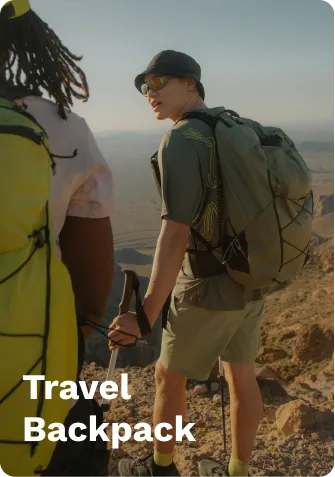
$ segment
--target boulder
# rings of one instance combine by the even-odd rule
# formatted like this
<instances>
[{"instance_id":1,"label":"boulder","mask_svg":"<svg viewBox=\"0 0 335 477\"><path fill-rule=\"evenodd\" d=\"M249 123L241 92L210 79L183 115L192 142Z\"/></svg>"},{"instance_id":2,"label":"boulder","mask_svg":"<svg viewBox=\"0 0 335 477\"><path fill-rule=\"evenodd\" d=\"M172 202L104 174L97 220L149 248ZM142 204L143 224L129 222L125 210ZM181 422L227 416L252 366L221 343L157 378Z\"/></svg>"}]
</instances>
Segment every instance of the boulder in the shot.
<instances>
[{"instance_id":1,"label":"boulder","mask_svg":"<svg viewBox=\"0 0 335 477\"><path fill-rule=\"evenodd\" d=\"M270 364L276 361L287 358L288 354L287 353L284 349L280 348L275 348L264 346L260 348L256 361L256 362L262 364Z\"/></svg>"},{"instance_id":2,"label":"boulder","mask_svg":"<svg viewBox=\"0 0 335 477\"><path fill-rule=\"evenodd\" d=\"M324 427L333 423L334 415L332 411L326 410L315 409L309 405L302 399L297 399L279 407L276 412L276 421L278 429L283 432L286 437L294 434L298 434L302 431L313 429L315 428L324 429Z\"/></svg>"},{"instance_id":3,"label":"boulder","mask_svg":"<svg viewBox=\"0 0 335 477\"><path fill-rule=\"evenodd\" d=\"M316 324L312 324L299 334L294 345L293 356L294 359L301 362L306 362L310 361L315 362L319 362L331 358L333 354L333 349L334 335L332 329L325 329Z\"/></svg>"},{"instance_id":4,"label":"boulder","mask_svg":"<svg viewBox=\"0 0 335 477\"><path fill-rule=\"evenodd\" d=\"M278 374L275 370L268 366L261 366L258 364L256 364L256 373L257 381L259 385L262 394L268 393L275 397L286 397L287 393L286 388L287 384Z\"/></svg>"},{"instance_id":5,"label":"boulder","mask_svg":"<svg viewBox=\"0 0 335 477\"><path fill-rule=\"evenodd\" d=\"M314 424L314 419L313 410L310 406L306 405L304 401L299 399L280 406L276 412L276 421L278 429L283 432L285 436L289 436L298 433L302 430L311 429Z\"/></svg>"}]
</instances>

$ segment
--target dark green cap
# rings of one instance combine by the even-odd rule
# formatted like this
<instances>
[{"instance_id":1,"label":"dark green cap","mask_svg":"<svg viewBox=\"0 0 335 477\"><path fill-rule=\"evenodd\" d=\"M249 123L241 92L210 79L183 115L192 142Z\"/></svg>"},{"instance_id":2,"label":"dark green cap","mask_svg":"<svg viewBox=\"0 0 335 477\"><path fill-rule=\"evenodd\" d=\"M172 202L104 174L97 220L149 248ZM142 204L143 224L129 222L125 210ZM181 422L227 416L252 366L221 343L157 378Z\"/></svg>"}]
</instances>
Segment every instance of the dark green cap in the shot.
<instances>
[{"instance_id":1,"label":"dark green cap","mask_svg":"<svg viewBox=\"0 0 335 477\"><path fill-rule=\"evenodd\" d=\"M173 50L164 50L155 55L145 70L135 78L135 85L139 92L141 92L141 86L144 82L145 75L149 74L170 75L180 77L188 77L197 81L197 85L200 96L204 99L205 95L204 88L201 82L201 66L191 57L184 53Z\"/></svg>"}]
</instances>

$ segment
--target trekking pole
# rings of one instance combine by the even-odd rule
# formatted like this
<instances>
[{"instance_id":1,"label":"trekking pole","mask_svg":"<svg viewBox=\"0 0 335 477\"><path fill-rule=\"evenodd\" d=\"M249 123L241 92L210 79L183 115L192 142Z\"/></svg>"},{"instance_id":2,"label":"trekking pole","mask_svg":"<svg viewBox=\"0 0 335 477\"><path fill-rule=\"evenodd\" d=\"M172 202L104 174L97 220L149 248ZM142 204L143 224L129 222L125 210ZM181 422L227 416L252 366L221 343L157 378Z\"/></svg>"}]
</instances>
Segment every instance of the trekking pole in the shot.
<instances>
[{"instance_id":1,"label":"trekking pole","mask_svg":"<svg viewBox=\"0 0 335 477\"><path fill-rule=\"evenodd\" d=\"M219 357L219 376L221 393L222 403L221 401L222 407L222 416L223 436L223 446L226 451L226 436L225 415L225 410L224 389L224 376L223 363L221 359L221 357Z\"/></svg>"},{"instance_id":2,"label":"trekking pole","mask_svg":"<svg viewBox=\"0 0 335 477\"><path fill-rule=\"evenodd\" d=\"M133 272L129 270L123 270L125 274L125 281L124 285L123 294L119 307L119 315L123 315L129 311L133 290ZM117 349L112 351L108 371L106 381L113 380L116 364L119 349ZM103 399L101 405L102 412L107 412L110 408L110 406L105 399Z\"/></svg>"}]
</instances>

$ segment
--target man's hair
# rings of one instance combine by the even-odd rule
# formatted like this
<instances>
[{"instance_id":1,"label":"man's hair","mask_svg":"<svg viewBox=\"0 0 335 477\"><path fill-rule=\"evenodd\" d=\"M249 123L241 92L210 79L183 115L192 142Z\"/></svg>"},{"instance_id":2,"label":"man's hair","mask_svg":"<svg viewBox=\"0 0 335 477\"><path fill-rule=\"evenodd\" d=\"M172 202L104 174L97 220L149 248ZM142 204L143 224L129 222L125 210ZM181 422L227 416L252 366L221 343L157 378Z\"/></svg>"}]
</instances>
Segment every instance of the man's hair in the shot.
<instances>
[{"instance_id":1,"label":"man's hair","mask_svg":"<svg viewBox=\"0 0 335 477\"><path fill-rule=\"evenodd\" d=\"M75 61L80 61L83 57L76 56L65 47L52 29L32 10L17 18L7 19L4 13L7 7L3 7L0 16L0 61L8 63L4 67L4 81L11 88L18 88L28 94L34 93L42 87L58 105L58 114L66 120L66 108L70 110L73 103L73 98L81 99L87 101L89 97L89 89L85 74L77 65Z\"/></svg>"}]
</instances>

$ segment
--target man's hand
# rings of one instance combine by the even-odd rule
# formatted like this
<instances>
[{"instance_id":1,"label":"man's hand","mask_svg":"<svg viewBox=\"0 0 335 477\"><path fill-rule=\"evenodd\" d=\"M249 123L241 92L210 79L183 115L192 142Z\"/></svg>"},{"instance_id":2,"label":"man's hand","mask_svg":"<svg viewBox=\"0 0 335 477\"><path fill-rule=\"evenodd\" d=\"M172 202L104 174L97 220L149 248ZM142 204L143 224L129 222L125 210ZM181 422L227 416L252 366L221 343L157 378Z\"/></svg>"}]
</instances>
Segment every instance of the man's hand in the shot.
<instances>
[{"instance_id":1,"label":"man's hand","mask_svg":"<svg viewBox=\"0 0 335 477\"><path fill-rule=\"evenodd\" d=\"M135 336L140 339L141 335L140 330L138 326L137 317L136 313L128 312L127 314L121 315L114 319L113 323L109 327L110 331L108 337L115 342L119 344L115 344L111 341L109 341L109 348L111 351L120 348L120 345L127 345L133 343L135 340L134 335ZM134 336L129 336L122 334L127 333ZM119 332L122 331L124 333Z\"/></svg>"}]
</instances>

